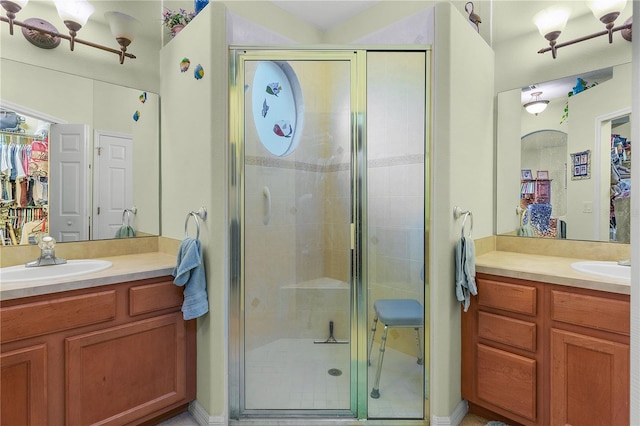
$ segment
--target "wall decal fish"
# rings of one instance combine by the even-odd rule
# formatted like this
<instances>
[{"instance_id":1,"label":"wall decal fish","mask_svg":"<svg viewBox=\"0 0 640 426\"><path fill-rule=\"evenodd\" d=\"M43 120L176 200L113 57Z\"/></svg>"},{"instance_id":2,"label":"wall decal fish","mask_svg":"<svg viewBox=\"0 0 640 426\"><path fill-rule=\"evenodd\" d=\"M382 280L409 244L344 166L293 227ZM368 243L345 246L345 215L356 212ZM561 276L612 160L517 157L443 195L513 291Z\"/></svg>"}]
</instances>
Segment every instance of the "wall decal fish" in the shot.
<instances>
[{"instance_id":1,"label":"wall decal fish","mask_svg":"<svg viewBox=\"0 0 640 426\"><path fill-rule=\"evenodd\" d=\"M189 69L190 65L190 61L189 59L185 57L181 62L180 64L180 68L181 72L185 72Z\"/></svg>"},{"instance_id":2,"label":"wall decal fish","mask_svg":"<svg viewBox=\"0 0 640 426\"><path fill-rule=\"evenodd\" d=\"M195 69L194 72L194 76L196 80L198 80L202 79L204 75L204 71L203 67L199 64L198 64Z\"/></svg>"},{"instance_id":3,"label":"wall decal fish","mask_svg":"<svg viewBox=\"0 0 640 426\"><path fill-rule=\"evenodd\" d=\"M266 92L277 97L279 92L282 91L282 88L278 82L274 82L267 85L266 90Z\"/></svg>"},{"instance_id":4,"label":"wall decal fish","mask_svg":"<svg viewBox=\"0 0 640 426\"><path fill-rule=\"evenodd\" d=\"M292 136L293 130L293 129L291 125L288 121L279 121L273 126L273 131L276 135L287 138Z\"/></svg>"}]
</instances>

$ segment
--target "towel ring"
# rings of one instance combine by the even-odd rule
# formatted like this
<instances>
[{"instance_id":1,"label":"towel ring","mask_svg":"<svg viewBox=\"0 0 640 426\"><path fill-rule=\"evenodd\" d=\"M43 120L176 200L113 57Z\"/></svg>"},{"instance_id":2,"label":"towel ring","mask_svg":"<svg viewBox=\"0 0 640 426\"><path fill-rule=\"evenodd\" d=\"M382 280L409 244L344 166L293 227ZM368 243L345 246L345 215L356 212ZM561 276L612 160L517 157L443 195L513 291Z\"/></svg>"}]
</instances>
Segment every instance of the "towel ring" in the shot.
<instances>
[{"instance_id":1,"label":"towel ring","mask_svg":"<svg viewBox=\"0 0 640 426\"><path fill-rule=\"evenodd\" d=\"M124 209L122 215L122 226L131 226L131 224L132 216L135 214L133 210L128 209ZM126 216L126 220L125 222L125 218Z\"/></svg>"},{"instance_id":2,"label":"towel ring","mask_svg":"<svg viewBox=\"0 0 640 426\"><path fill-rule=\"evenodd\" d=\"M464 239L465 235L464 231L467 218L467 217L471 217L470 222L469 235L467 236L471 237L472 236L473 228L473 216L471 211L467 210L468 211L463 211L460 207L456 206L453 211L453 215L455 219L459 219L460 217L464 216L461 229L461 235Z\"/></svg>"},{"instance_id":3,"label":"towel ring","mask_svg":"<svg viewBox=\"0 0 640 426\"><path fill-rule=\"evenodd\" d=\"M470 217L470 225L468 238L472 236L473 228L473 216L471 212L467 211L468 212L464 212L464 216L461 229L461 236L464 237L465 235L464 231L465 227L465 223L467 219L467 217Z\"/></svg>"},{"instance_id":4,"label":"towel ring","mask_svg":"<svg viewBox=\"0 0 640 426\"><path fill-rule=\"evenodd\" d=\"M188 226L189 220L192 216L194 218L196 225L196 239L199 239L200 229L200 223L198 218L202 218L201 219L206 221L207 213L206 208L202 207L197 211L190 211L187 215L185 221L185 238L189 238L188 230Z\"/></svg>"}]
</instances>

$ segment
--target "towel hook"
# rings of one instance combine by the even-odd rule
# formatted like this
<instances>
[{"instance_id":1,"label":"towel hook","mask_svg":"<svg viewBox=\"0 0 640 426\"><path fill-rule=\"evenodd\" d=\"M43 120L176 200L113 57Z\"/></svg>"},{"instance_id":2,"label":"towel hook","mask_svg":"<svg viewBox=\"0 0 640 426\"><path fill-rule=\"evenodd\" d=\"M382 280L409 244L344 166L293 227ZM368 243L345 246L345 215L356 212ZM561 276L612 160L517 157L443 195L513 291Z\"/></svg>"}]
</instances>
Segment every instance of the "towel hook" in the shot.
<instances>
[{"instance_id":1,"label":"towel hook","mask_svg":"<svg viewBox=\"0 0 640 426\"><path fill-rule=\"evenodd\" d=\"M202 220L206 220L207 215L207 211L203 206L197 211L191 211L187 214L185 222L185 238L188 238L188 223L190 218L193 217L195 221L196 225L196 239L199 239L200 229L200 223L198 218L199 216Z\"/></svg>"},{"instance_id":2,"label":"towel hook","mask_svg":"<svg viewBox=\"0 0 640 426\"><path fill-rule=\"evenodd\" d=\"M461 235L464 239L465 236L464 231L467 218L470 217L469 237L473 236L472 235L473 229L473 213L469 210L462 210L459 206L455 206L453 211L453 215L455 219L459 219L460 217L464 216L461 229Z\"/></svg>"}]
</instances>

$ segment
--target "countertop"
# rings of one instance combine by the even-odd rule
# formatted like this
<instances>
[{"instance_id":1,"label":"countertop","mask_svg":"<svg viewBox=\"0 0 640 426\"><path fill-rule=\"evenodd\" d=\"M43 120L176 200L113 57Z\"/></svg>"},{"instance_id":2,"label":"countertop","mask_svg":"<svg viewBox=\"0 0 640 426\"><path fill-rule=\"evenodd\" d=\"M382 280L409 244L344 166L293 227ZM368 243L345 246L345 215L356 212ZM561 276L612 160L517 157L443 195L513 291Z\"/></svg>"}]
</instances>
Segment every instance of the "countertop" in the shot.
<instances>
[{"instance_id":1,"label":"countertop","mask_svg":"<svg viewBox=\"0 0 640 426\"><path fill-rule=\"evenodd\" d=\"M99 258L113 262L111 267L98 272L76 276L38 281L0 283L0 300L7 300L79 289L95 287L123 282L171 275L176 263L176 256L158 252L148 252L150 253L133 254Z\"/></svg>"},{"instance_id":2,"label":"countertop","mask_svg":"<svg viewBox=\"0 0 640 426\"><path fill-rule=\"evenodd\" d=\"M476 272L537 281L554 284L624 294L630 294L630 281L583 273L573 269L570 263L586 260L584 259L538 255L501 251L493 251L476 257Z\"/></svg>"},{"instance_id":3,"label":"countertop","mask_svg":"<svg viewBox=\"0 0 640 426\"><path fill-rule=\"evenodd\" d=\"M583 273L574 270L570 264L584 259L538 255L501 251L493 251L476 257L476 272L588 289L624 294L630 294L630 281ZM176 263L176 256L158 252L152 252L100 258L112 262L112 266L106 270L84 275L41 281L0 283L0 300L7 300L44 294L94 287L128 281L171 275Z\"/></svg>"}]
</instances>

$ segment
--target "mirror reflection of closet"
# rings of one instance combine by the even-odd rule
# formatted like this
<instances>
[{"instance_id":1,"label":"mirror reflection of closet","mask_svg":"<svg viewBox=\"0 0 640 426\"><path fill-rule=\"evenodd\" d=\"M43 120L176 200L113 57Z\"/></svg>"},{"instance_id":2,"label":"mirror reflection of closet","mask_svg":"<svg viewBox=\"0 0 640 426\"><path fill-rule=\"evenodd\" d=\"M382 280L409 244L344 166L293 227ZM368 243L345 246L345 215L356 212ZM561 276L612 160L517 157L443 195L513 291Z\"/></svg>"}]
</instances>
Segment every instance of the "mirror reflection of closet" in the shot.
<instances>
[{"instance_id":1,"label":"mirror reflection of closet","mask_svg":"<svg viewBox=\"0 0 640 426\"><path fill-rule=\"evenodd\" d=\"M631 141L629 137L631 129L630 115L624 116L611 120L611 146L610 150L611 158L610 225L609 229L610 235L610 241L615 241L625 243L630 243L630 201L631 179Z\"/></svg>"},{"instance_id":2,"label":"mirror reflection of closet","mask_svg":"<svg viewBox=\"0 0 640 426\"><path fill-rule=\"evenodd\" d=\"M0 237L2 245L35 244L35 236L41 232L48 233L48 177L49 173L48 156L48 145L49 123L19 114L14 111L3 109L0 112L0 150L1 178L0 183L2 194L0 200Z\"/></svg>"},{"instance_id":3,"label":"mirror reflection of closet","mask_svg":"<svg viewBox=\"0 0 640 426\"><path fill-rule=\"evenodd\" d=\"M521 138L521 170L531 171L530 180L524 177L521 181L521 225L533 222L534 228L533 236L540 237L562 238L566 237L564 221L567 208L567 199L566 195L567 185L567 133L555 130L541 130L527 134ZM544 218L545 224L534 223L541 218L535 217L537 208L541 205L551 206L550 218ZM544 197L537 197L536 192L544 190Z\"/></svg>"}]
</instances>

